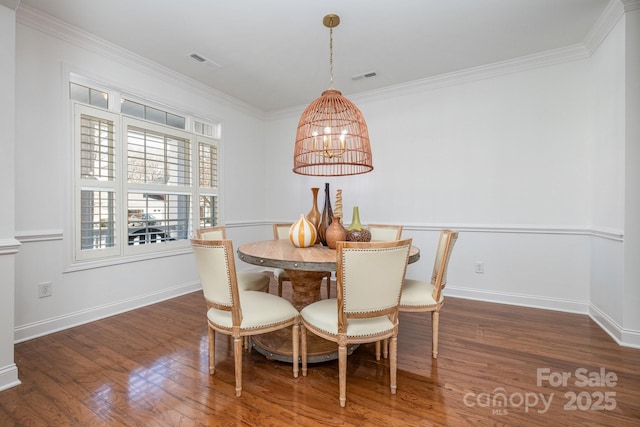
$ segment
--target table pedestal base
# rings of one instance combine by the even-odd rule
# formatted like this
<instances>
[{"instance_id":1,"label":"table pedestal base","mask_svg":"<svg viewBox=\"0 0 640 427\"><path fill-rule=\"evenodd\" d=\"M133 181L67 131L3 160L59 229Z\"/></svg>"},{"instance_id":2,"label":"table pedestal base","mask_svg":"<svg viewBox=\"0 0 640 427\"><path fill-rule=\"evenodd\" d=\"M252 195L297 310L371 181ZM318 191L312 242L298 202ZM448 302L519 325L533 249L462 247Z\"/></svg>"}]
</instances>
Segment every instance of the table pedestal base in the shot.
<instances>
[{"instance_id":1,"label":"table pedestal base","mask_svg":"<svg viewBox=\"0 0 640 427\"><path fill-rule=\"evenodd\" d=\"M289 363L293 362L291 342L291 329L287 328L271 333L253 336L252 341L253 348L268 359ZM319 363L338 359L338 347L336 343L323 339L311 333L307 333L307 346L308 350L307 359L307 363ZM347 354L350 355L359 345L352 345L347 348Z\"/></svg>"},{"instance_id":2,"label":"table pedestal base","mask_svg":"<svg viewBox=\"0 0 640 427\"><path fill-rule=\"evenodd\" d=\"M293 290L292 303L299 311L306 306L320 299L320 289L325 272L317 271L285 270L291 280ZM253 348L269 359L292 363L292 343L291 328L281 330L252 337ZM337 344L319 337L311 333L307 334L308 363L316 363L338 359ZM349 356L358 345L348 347L347 352Z\"/></svg>"}]
</instances>

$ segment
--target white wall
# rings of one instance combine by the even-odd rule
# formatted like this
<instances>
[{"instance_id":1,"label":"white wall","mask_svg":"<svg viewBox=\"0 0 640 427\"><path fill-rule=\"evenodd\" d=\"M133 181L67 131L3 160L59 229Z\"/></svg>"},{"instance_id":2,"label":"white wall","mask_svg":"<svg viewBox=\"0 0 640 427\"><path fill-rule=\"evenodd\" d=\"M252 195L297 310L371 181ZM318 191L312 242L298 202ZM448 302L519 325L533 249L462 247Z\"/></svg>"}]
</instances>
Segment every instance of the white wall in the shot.
<instances>
[{"instance_id":1,"label":"white wall","mask_svg":"<svg viewBox=\"0 0 640 427\"><path fill-rule=\"evenodd\" d=\"M15 11L0 4L0 195L2 199L0 206L0 390L19 384L18 375L18 370L14 362L13 342L14 338L14 271L15 255L18 250L19 244L13 237L14 233L14 189L15 177L14 160L15 114L14 110L15 96Z\"/></svg>"},{"instance_id":2,"label":"white wall","mask_svg":"<svg viewBox=\"0 0 640 427\"><path fill-rule=\"evenodd\" d=\"M640 343L640 262L640 203L640 76L640 1L636 0L634 4L630 2L628 6L636 9L627 11L625 15L625 95L625 172L625 283L624 292L622 341Z\"/></svg>"},{"instance_id":3,"label":"white wall","mask_svg":"<svg viewBox=\"0 0 640 427\"><path fill-rule=\"evenodd\" d=\"M235 221L254 222L262 218L263 194L255 189L255 182L262 182L263 162L262 145L255 143L263 137L261 115L212 91L100 41L86 38L42 16L29 12L21 16L20 11L17 28L16 81L16 175L15 185L16 235L23 245L16 259L15 300L15 334L18 341L177 295L200 288L190 248L168 257L141 260L116 265L86 268L71 264L71 177L72 166L68 88L69 73L74 72L171 107L194 113L203 118L221 122L223 127L221 154L222 183L224 187L222 221L232 217ZM45 281L52 282L53 296L45 298L37 298L37 284ZM37 117L38 123L34 126L32 119ZM242 158L242 162L227 160Z\"/></svg>"},{"instance_id":4,"label":"white wall","mask_svg":"<svg viewBox=\"0 0 640 427\"><path fill-rule=\"evenodd\" d=\"M602 230L622 229L618 239L593 239L591 256L590 315L597 322L618 342L635 346L640 346L640 268L640 174L638 170L640 159L640 124L638 120L640 113L640 53L638 47L640 36L640 2L629 1L620 6L626 9L592 57L594 100L593 119L595 140L593 158L593 195L592 212L594 228Z\"/></svg>"},{"instance_id":5,"label":"white wall","mask_svg":"<svg viewBox=\"0 0 640 427\"><path fill-rule=\"evenodd\" d=\"M403 235L411 237L424 250L423 261L411 267L409 273L426 277L431 269L438 228L445 226L461 230L450 268L448 292L453 295L587 313L589 297L590 180L592 143L588 59L576 61L378 100L352 98L365 115L369 127L375 168L372 173L359 176L324 179L297 176L291 172L291 154L299 112L273 118L268 131L273 133L273 150L267 153L272 175L267 191L269 199L279 199L280 203L267 205L267 219L272 220L292 220L312 206L309 187L331 182L332 192L342 187L346 224L350 222L352 205L359 205L362 222L400 223L405 226ZM485 262L485 274L473 273L476 261Z\"/></svg>"},{"instance_id":6,"label":"white wall","mask_svg":"<svg viewBox=\"0 0 640 427\"><path fill-rule=\"evenodd\" d=\"M611 31L591 58L593 101L593 114L589 121L595 136L592 156L592 199L591 210L593 228L604 230L619 230L621 237L617 239L604 239L596 238L592 239L590 297L592 315L611 330L621 330L623 322L624 281L624 247L623 240L625 192L625 175L624 160L625 156L624 123L625 81L624 20L621 20Z\"/></svg>"}]
</instances>

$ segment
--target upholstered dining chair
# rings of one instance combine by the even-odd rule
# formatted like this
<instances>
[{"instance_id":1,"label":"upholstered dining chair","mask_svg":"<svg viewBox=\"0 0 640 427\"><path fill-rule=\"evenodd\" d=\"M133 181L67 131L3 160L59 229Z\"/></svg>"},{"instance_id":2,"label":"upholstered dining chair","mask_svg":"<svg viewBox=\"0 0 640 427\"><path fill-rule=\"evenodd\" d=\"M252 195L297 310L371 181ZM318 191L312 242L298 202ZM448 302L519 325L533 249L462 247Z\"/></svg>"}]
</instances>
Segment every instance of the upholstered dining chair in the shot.
<instances>
[{"instance_id":1,"label":"upholstered dining chair","mask_svg":"<svg viewBox=\"0 0 640 427\"><path fill-rule=\"evenodd\" d=\"M242 396L242 354L243 338L291 327L292 335L293 375L298 378L299 370L299 328L300 318L298 310L286 299L269 293L256 291L241 291L238 286L232 241L228 240L205 240L191 239L193 250L207 305L209 374L215 374L215 333L219 332L233 337L236 396Z\"/></svg>"},{"instance_id":2,"label":"upholstered dining chair","mask_svg":"<svg viewBox=\"0 0 640 427\"><path fill-rule=\"evenodd\" d=\"M371 232L371 241L388 241L397 240L401 239L401 236L403 227L400 225L376 224L369 224L365 227Z\"/></svg>"},{"instance_id":3,"label":"upholstered dining chair","mask_svg":"<svg viewBox=\"0 0 640 427\"><path fill-rule=\"evenodd\" d=\"M288 223L289 224L273 224L273 230L274 240L282 239L289 240L289 231L292 224ZM283 285L284 281L290 282L291 280L285 270L281 269L275 269L274 274L277 279L278 283L278 295L282 297ZM332 273L329 271L325 272L327 298L331 298L331 281Z\"/></svg>"},{"instance_id":4,"label":"upholstered dining chair","mask_svg":"<svg viewBox=\"0 0 640 427\"><path fill-rule=\"evenodd\" d=\"M405 279L400 302L400 312L431 312L432 322L432 357L437 359L438 351L439 314L444 302L444 296L442 292L446 285L447 281L447 271L452 251L458 236L458 232L453 230L443 229L440 233L434 265L430 281L426 281L411 279Z\"/></svg>"},{"instance_id":5,"label":"upholstered dining chair","mask_svg":"<svg viewBox=\"0 0 640 427\"><path fill-rule=\"evenodd\" d=\"M366 228L371 232L371 241L385 241L400 240L401 238L403 227L402 225L378 224L369 224ZM386 339L381 342L376 343L376 354L379 354L379 348L382 344L383 355L384 359L388 358L388 343Z\"/></svg>"},{"instance_id":6,"label":"upholstered dining chair","mask_svg":"<svg viewBox=\"0 0 640 427\"><path fill-rule=\"evenodd\" d=\"M240 290L254 290L268 292L270 281L270 277L266 274L260 272L246 271L238 271L237 274L238 285ZM224 226L217 226L213 227L200 228L195 230L195 236L197 239L210 240L226 240L226 232Z\"/></svg>"},{"instance_id":7,"label":"upholstered dining chair","mask_svg":"<svg viewBox=\"0 0 640 427\"><path fill-rule=\"evenodd\" d=\"M338 242L336 247L337 255L337 298L317 301L302 309L301 350L302 370L303 376L307 376L307 333L310 332L320 337L337 343L339 366L339 403L342 408L346 402L347 349L348 345L375 342L388 338L390 342L390 388L392 394L396 394L398 314L401 290L406 271L412 239L398 241L382 242ZM377 346L376 360L380 358Z\"/></svg>"}]
</instances>

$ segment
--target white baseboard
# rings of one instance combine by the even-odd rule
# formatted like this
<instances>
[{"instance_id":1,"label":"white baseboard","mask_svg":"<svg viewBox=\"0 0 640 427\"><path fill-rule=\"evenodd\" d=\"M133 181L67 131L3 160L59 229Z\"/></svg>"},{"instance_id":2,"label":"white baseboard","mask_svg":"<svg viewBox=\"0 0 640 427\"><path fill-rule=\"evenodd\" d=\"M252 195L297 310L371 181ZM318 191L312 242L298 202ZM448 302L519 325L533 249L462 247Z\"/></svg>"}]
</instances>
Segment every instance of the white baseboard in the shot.
<instances>
[{"instance_id":1,"label":"white baseboard","mask_svg":"<svg viewBox=\"0 0 640 427\"><path fill-rule=\"evenodd\" d=\"M490 291L481 291L474 289L448 286L445 291L446 296L482 301L544 309L587 315L620 345L625 347L640 348L640 331L626 330L620 327L616 322L603 312L588 302L584 301L576 301L507 293Z\"/></svg>"},{"instance_id":2,"label":"white baseboard","mask_svg":"<svg viewBox=\"0 0 640 427\"><path fill-rule=\"evenodd\" d=\"M15 364L11 364L4 367L0 368L0 391L2 391L21 384L21 382L18 378L18 369Z\"/></svg>"},{"instance_id":3,"label":"white baseboard","mask_svg":"<svg viewBox=\"0 0 640 427\"><path fill-rule=\"evenodd\" d=\"M493 291L477 290L477 289L447 286L445 290L445 295L448 296L490 302L529 307L581 314L589 314L589 302L536 296Z\"/></svg>"},{"instance_id":4,"label":"white baseboard","mask_svg":"<svg viewBox=\"0 0 640 427\"><path fill-rule=\"evenodd\" d=\"M589 315L594 322L596 323L620 345L640 349L640 331L626 330L619 325L618 323L605 313L592 304L589 309Z\"/></svg>"},{"instance_id":5,"label":"white baseboard","mask_svg":"<svg viewBox=\"0 0 640 427\"><path fill-rule=\"evenodd\" d=\"M160 291L113 303L95 307L80 311L19 326L14 329L14 335L15 343L18 343L83 324L125 312L135 309L196 291L202 289L200 282L196 281L179 285L175 287L166 289Z\"/></svg>"}]
</instances>

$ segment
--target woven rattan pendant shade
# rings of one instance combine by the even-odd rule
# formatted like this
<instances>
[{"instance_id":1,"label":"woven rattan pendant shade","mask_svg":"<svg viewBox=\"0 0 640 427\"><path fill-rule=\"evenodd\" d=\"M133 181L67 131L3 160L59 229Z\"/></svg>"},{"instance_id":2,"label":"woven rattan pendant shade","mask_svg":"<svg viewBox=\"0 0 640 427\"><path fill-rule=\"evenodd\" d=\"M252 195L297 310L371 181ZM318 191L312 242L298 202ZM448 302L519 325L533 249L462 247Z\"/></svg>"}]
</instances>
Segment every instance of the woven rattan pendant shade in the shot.
<instances>
[{"instance_id":1,"label":"woven rattan pendant shade","mask_svg":"<svg viewBox=\"0 0 640 427\"><path fill-rule=\"evenodd\" d=\"M302 175L325 176L340 176L362 174L373 170L371 150L367 126L364 118L357 106L343 96L340 91L333 89L333 70L332 29L340 23L339 17L335 15L326 15L323 20L324 25L330 28L330 61L331 87L323 93L305 109L300 118L297 129L294 153L294 172Z\"/></svg>"},{"instance_id":2,"label":"woven rattan pendant shade","mask_svg":"<svg viewBox=\"0 0 640 427\"><path fill-rule=\"evenodd\" d=\"M360 174L370 172L373 168L371 151L367 126L364 117L358 108L338 91L330 89L323 92L321 96L310 104L303 113L298 124L294 154L294 172L303 175L326 176L339 176Z\"/></svg>"}]
</instances>

